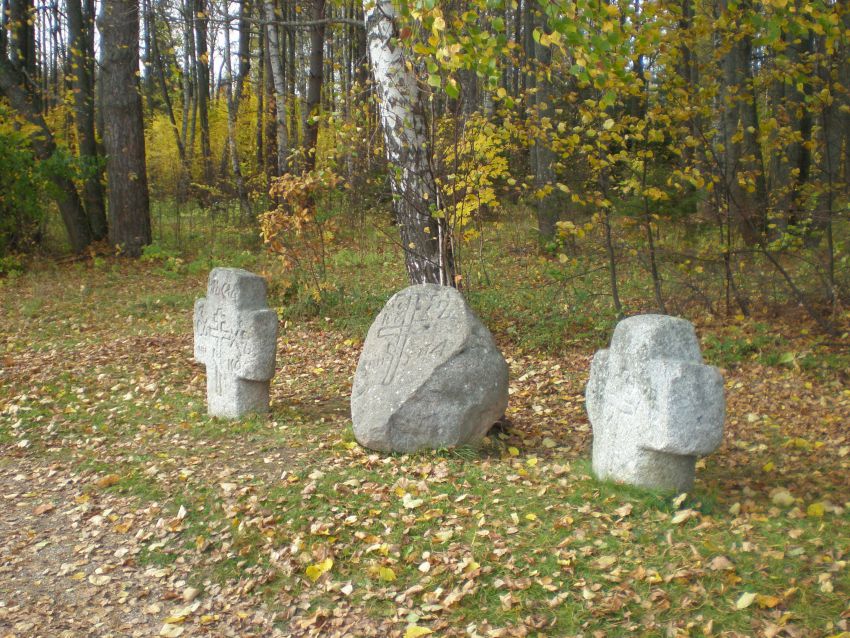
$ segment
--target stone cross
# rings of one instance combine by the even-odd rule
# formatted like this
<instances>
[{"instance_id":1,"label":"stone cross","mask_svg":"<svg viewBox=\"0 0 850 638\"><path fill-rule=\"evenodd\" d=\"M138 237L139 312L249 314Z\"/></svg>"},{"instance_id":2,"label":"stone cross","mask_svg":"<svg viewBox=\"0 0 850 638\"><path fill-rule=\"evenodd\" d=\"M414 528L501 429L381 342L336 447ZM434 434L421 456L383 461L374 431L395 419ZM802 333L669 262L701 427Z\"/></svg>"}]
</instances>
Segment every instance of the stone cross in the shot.
<instances>
[{"instance_id":1,"label":"stone cross","mask_svg":"<svg viewBox=\"0 0 850 638\"><path fill-rule=\"evenodd\" d=\"M206 365L208 413L212 416L237 419L247 412L268 412L270 379L274 376L278 319L274 310L268 308L266 301L266 281L259 276L244 270L235 268L214 268L209 275L207 297L196 300L194 311L194 356L197 361Z\"/></svg>"},{"instance_id":2,"label":"stone cross","mask_svg":"<svg viewBox=\"0 0 850 638\"><path fill-rule=\"evenodd\" d=\"M586 394L586 406L593 430L593 470L598 477L650 488L682 492L690 490L693 484L696 457L713 451L720 445L725 417L725 402L722 376L717 368L704 364L693 325L686 320L662 315L639 315L621 321L615 329L610 348L597 352L593 359Z\"/></svg>"}]
</instances>

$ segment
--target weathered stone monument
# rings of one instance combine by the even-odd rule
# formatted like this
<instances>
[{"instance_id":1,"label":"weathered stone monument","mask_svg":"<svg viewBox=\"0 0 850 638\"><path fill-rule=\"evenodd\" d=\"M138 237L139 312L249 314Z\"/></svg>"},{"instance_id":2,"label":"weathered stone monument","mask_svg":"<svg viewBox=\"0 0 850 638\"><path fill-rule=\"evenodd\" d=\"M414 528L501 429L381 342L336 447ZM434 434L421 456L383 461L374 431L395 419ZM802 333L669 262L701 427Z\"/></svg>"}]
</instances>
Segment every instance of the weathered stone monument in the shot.
<instances>
[{"instance_id":1,"label":"weathered stone monument","mask_svg":"<svg viewBox=\"0 0 850 638\"><path fill-rule=\"evenodd\" d=\"M641 315L625 319L617 325L609 349L597 352L593 359L586 394L586 404L593 431L593 470L597 476L644 487L666 490L687 491L693 486L696 456L709 454L720 445L725 415L725 402L722 376L717 368L704 364L693 325L684 319L661 315Z\"/></svg>"},{"instance_id":2,"label":"weathered stone monument","mask_svg":"<svg viewBox=\"0 0 850 638\"><path fill-rule=\"evenodd\" d=\"M458 291L446 286L425 284L407 287L391 298L370 327L355 374L351 399L351 410L355 438L363 447L386 452L409 452L429 448L436 449L478 442L504 413L508 399L508 368L489 331L474 314Z\"/></svg>"},{"instance_id":3,"label":"weathered stone monument","mask_svg":"<svg viewBox=\"0 0 850 638\"><path fill-rule=\"evenodd\" d=\"M194 355L196 360L206 365L208 411L211 416L237 418L249 412L267 412L269 407L269 393L270 379L274 376L278 317L274 310L268 308L266 301L267 282L261 277L239 268L214 268L209 275L207 297L196 300L194 311Z\"/></svg>"}]
</instances>

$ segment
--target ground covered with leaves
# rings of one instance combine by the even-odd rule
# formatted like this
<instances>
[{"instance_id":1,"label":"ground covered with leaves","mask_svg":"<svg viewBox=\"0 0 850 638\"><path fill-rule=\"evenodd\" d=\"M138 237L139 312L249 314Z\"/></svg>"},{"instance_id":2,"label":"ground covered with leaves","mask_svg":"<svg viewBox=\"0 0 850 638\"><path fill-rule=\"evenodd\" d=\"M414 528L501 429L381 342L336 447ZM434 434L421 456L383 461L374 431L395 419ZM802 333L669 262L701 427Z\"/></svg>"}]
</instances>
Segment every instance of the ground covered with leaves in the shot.
<instances>
[{"instance_id":1,"label":"ground covered with leaves","mask_svg":"<svg viewBox=\"0 0 850 638\"><path fill-rule=\"evenodd\" d=\"M358 447L351 434L347 399L365 324L401 279L385 281L369 303L349 311L363 315L360 323L321 317L282 324L270 418L227 423L205 416L205 369L192 361L192 301L204 293L206 270L98 259L61 266L44 266L0 285L0 474L3 513L0 517L0 635L22 637L121 636L603 636L850 636L850 385L847 372L848 334L822 339L804 321L698 320L707 359L723 368L729 409L723 446L699 465L695 491L677 498L594 481L589 465L591 435L582 400L591 355L608 331L583 338L565 317L558 348L541 348L520 338L532 325L522 319L523 303L496 303L471 295L511 364L511 398L507 425L491 433L482 448L403 456L381 456Z\"/></svg>"}]
</instances>

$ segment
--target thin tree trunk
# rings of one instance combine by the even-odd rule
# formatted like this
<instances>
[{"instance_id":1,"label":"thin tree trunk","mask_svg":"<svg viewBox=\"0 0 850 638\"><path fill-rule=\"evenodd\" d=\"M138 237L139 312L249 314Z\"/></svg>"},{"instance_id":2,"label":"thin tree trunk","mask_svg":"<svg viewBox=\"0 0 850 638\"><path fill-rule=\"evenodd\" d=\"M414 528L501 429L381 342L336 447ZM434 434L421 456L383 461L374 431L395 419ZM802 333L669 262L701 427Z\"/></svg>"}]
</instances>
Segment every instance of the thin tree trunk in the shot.
<instances>
[{"instance_id":1,"label":"thin tree trunk","mask_svg":"<svg viewBox=\"0 0 850 638\"><path fill-rule=\"evenodd\" d=\"M152 8L152 0L141 0L141 4L143 27L144 34L142 40L144 47L142 54L143 85L143 98L146 100L149 114L153 116L155 109L153 101L154 87L155 86L153 73L154 57L152 42L153 31L155 28L155 21Z\"/></svg>"},{"instance_id":2,"label":"thin tree trunk","mask_svg":"<svg viewBox=\"0 0 850 638\"><path fill-rule=\"evenodd\" d=\"M10 9L9 4L9 0L0 0L0 58L6 58L8 55L8 37L7 33L9 14Z\"/></svg>"},{"instance_id":3,"label":"thin tree trunk","mask_svg":"<svg viewBox=\"0 0 850 638\"><path fill-rule=\"evenodd\" d=\"M133 256L141 255L142 247L152 242L145 157L144 125L138 73L139 63L139 23L138 4L133 0L106 0L100 27L103 54L104 128L104 143L106 148L110 222L109 241L119 248L122 254Z\"/></svg>"},{"instance_id":4,"label":"thin tree trunk","mask_svg":"<svg viewBox=\"0 0 850 638\"><path fill-rule=\"evenodd\" d=\"M40 112L40 100L36 89L28 79L5 58L0 57L0 92L17 112L21 114L34 128L35 132L30 138L35 155L41 160L49 160L57 149L53 135ZM58 171L51 171L50 179L55 187L55 197L73 252L80 252L92 242L92 236L89 221L73 182Z\"/></svg>"},{"instance_id":5,"label":"thin tree trunk","mask_svg":"<svg viewBox=\"0 0 850 638\"><path fill-rule=\"evenodd\" d=\"M258 54L257 81L255 87L255 93L257 97L256 112L256 129L255 134L256 152L255 156L258 169L261 172L265 172L265 165L263 148L264 144L263 132L265 113L265 70L266 66L265 61L266 58L264 29L260 29L258 33Z\"/></svg>"},{"instance_id":6,"label":"thin tree trunk","mask_svg":"<svg viewBox=\"0 0 850 638\"><path fill-rule=\"evenodd\" d=\"M225 66L226 72L225 95L227 103L228 143L230 154L232 174L236 182L238 195L240 203L240 208L243 221L250 217L251 209L240 165L239 153L236 134L238 104L234 95L233 86L234 80L232 71L230 31L230 20L228 10L228 0L224 0L223 7L225 22L223 31L225 46Z\"/></svg>"},{"instance_id":7,"label":"thin tree trunk","mask_svg":"<svg viewBox=\"0 0 850 638\"><path fill-rule=\"evenodd\" d=\"M83 186L83 193L93 239L98 240L106 238L108 232L104 196L95 130L94 84L89 74L91 63L87 56L92 47L89 39L94 37L84 19L80 0L67 0L66 5L70 58L70 74L73 79L74 116L79 146L79 155L87 171Z\"/></svg>"},{"instance_id":8,"label":"thin tree trunk","mask_svg":"<svg viewBox=\"0 0 850 638\"><path fill-rule=\"evenodd\" d=\"M28 82L35 86L37 75L37 64L36 35L35 28L37 16L34 5L32 0L10 0L8 25L10 30L9 52L12 66L27 77Z\"/></svg>"},{"instance_id":9,"label":"thin tree trunk","mask_svg":"<svg viewBox=\"0 0 850 638\"><path fill-rule=\"evenodd\" d=\"M195 57L194 34L192 11L192 0L183 0L182 8L183 20L183 65L182 82L183 94L181 128L181 142L186 152L187 160L191 160L194 154L194 143L189 144L189 128L191 116L194 110L195 93L194 88L194 79ZM191 138L194 139L194 133Z\"/></svg>"},{"instance_id":10,"label":"thin tree trunk","mask_svg":"<svg viewBox=\"0 0 850 638\"><path fill-rule=\"evenodd\" d=\"M266 173L269 178L279 175L281 171L277 161L277 108L271 63L270 46L266 36L263 62L265 69L264 74L265 80L266 112L264 119L264 134L265 142L263 151L265 159L264 164L266 168Z\"/></svg>"},{"instance_id":11,"label":"thin tree trunk","mask_svg":"<svg viewBox=\"0 0 850 638\"><path fill-rule=\"evenodd\" d=\"M181 166L181 173L178 179L177 198L180 203L186 200L191 169L187 156L183 137L178 127L165 75L165 64L159 46L158 37L155 28L152 32L151 43L153 62L155 66L157 79L165 108L172 130ZM152 23L155 24L155 15L152 15ZM183 126L185 131L185 120Z\"/></svg>"},{"instance_id":12,"label":"thin tree trunk","mask_svg":"<svg viewBox=\"0 0 850 638\"><path fill-rule=\"evenodd\" d=\"M195 64L197 103L201 136L201 149L204 178L208 185L212 183L213 177L209 123L210 83L210 53L208 49L208 17L206 0L193 0L195 35Z\"/></svg>"},{"instance_id":13,"label":"thin tree trunk","mask_svg":"<svg viewBox=\"0 0 850 638\"><path fill-rule=\"evenodd\" d=\"M251 50L250 46L251 42L251 9L252 5L250 0L240 0L239 5L239 41L238 48L239 64L238 73L236 77L236 85L234 99L237 112L244 92L244 85L246 78L250 78L251 62Z\"/></svg>"},{"instance_id":14,"label":"thin tree trunk","mask_svg":"<svg viewBox=\"0 0 850 638\"><path fill-rule=\"evenodd\" d=\"M408 68L402 48L398 45L397 12L390 0L363 0L368 43L379 101L379 109L382 121L396 217L406 258L407 271L411 283L432 283L455 286L455 275L448 229L443 218L434 218L431 213L431 206L439 207L436 185L431 168L430 147L427 137L427 129L421 95L412 69Z\"/></svg>"},{"instance_id":15,"label":"thin tree trunk","mask_svg":"<svg viewBox=\"0 0 850 638\"><path fill-rule=\"evenodd\" d=\"M284 78L284 69L280 51L280 40L276 14L273 0L264 0L265 15L266 21L267 47L269 54L270 69L275 93L275 105L277 152L277 165L279 175L288 171L289 141L286 124L286 88Z\"/></svg>"},{"instance_id":16,"label":"thin tree trunk","mask_svg":"<svg viewBox=\"0 0 850 638\"><path fill-rule=\"evenodd\" d=\"M739 232L747 245L755 245L763 240L767 222L767 192L761 148L758 142L759 128L756 99L754 93L752 69L752 43L750 34L736 31L725 33L732 41L722 62L724 87L724 107L723 120L725 155L724 177L729 196L730 213L736 221ZM738 11L751 10L748 2L738 6ZM726 0L721 0L723 11L729 11ZM752 186L741 186L742 182L752 182Z\"/></svg>"},{"instance_id":17,"label":"thin tree trunk","mask_svg":"<svg viewBox=\"0 0 850 638\"><path fill-rule=\"evenodd\" d=\"M286 32L286 60L287 68L285 78L288 89L288 96L287 101L289 117L290 144L294 147L299 146L298 141L303 134L303 129L299 131L298 118L300 110L303 114L302 104L296 93L297 76L296 55L296 43L299 31L289 26ZM285 8L284 15L288 15L288 21L294 23L297 19L296 2L292 0L281 0Z\"/></svg>"},{"instance_id":18,"label":"thin tree trunk","mask_svg":"<svg viewBox=\"0 0 850 638\"><path fill-rule=\"evenodd\" d=\"M536 92L534 93L535 117L539 130L534 139L533 156L535 187L539 191L549 191L546 195L537 199L536 210L539 238L544 243L551 241L554 237L559 216L559 209L557 192L553 187L555 179L553 167L557 158L551 147L550 131L543 128L543 123L548 121L550 128L554 120L553 91L551 82L548 78L552 60L552 49L538 42L533 49L537 65L536 70ZM540 16L540 27L543 32L549 32L545 15Z\"/></svg>"},{"instance_id":19,"label":"thin tree trunk","mask_svg":"<svg viewBox=\"0 0 850 638\"><path fill-rule=\"evenodd\" d=\"M306 126L304 132L304 158L306 171L312 170L316 163L316 148L318 135L324 65L325 26L323 21L310 26L310 47L309 70L306 98ZM322 21L325 16L325 0L311 0L310 5L311 12L310 16L312 21Z\"/></svg>"}]
</instances>

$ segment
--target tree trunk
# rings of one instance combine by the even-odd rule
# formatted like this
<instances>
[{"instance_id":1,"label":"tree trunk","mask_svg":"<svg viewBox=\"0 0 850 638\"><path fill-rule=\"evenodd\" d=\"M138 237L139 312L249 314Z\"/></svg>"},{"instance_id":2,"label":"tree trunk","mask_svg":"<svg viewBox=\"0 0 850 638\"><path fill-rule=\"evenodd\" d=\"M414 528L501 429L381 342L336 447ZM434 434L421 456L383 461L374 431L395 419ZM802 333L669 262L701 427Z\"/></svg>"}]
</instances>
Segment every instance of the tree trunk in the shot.
<instances>
[{"instance_id":1,"label":"tree trunk","mask_svg":"<svg viewBox=\"0 0 850 638\"><path fill-rule=\"evenodd\" d=\"M753 89L752 58L752 46L751 35L736 31L725 34L732 40L722 62L724 91L723 122L725 156L724 175L729 203L730 216L735 219L740 234L747 245L755 245L763 240L767 222L767 193L761 148L758 142L759 126L756 101ZM738 10L751 10L750 4L739 5ZM723 10L728 11L726 0L722 0Z\"/></svg>"},{"instance_id":2,"label":"tree trunk","mask_svg":"<svg viewBox=\"0 0 850 638\"><path fill-rule=\"evenodd\" d=\"M149 113L152 117L155 111L154 96L154 78L153 74L154 54L152 44L152 32L155 28L155 21L151 4L152 0L141 0L141 4L143 28L144 34L142 40L144 47L142 54L142 60L143 78L142 82L143 90L143 95L147 103Z\"/></svg>"},{"instance_id":3,"label":"tree trunk","mask_svg":"<svg viewBox=\"0 0 850 638\"><path fill-rule=\"evenodd\" d=\"M5 58L0 57L0 92L17 112L21 114L34 128L35 132L30 138L35 155L41 160L49 160L57 149L52 132L40 112L38 95L30 81ZM88 219L72 180L52 170L50 180L56 188L54 195L73 251L80 252L92 242L92 236Z\"/></svg>"},{"instance_id":4,"label":"tree trunk","mask_svg":"<svg viewBox=\"0 0 850 638\"><path fill-rule=\"evenodd\" d=\"M9 51L12 64L19 72L24 74L30 83L35 84L37 73L37 65L36 34L35 28L37 16L33 0L10 0L8 27L10 31Z\"/></svg>"},{"instance_id":5,"label":"tree trunk","mask_svg":"<svg viewBox=\"0 0 850 638\"><path fill-rule=\"evenodd\" d=\"M225 46L225 63L226 76L225 93L227 105L228 143L231 165L231 170L236 183L242 217L244 221L250 217L251 209L241 169L236 135L238 102L234 95L233 84L234 80L232 70L231 56L230 23L227 0L223 0L223 8L225 19L225 23L223 31Z\"/></svg>"},{"instance_id":6,"label":"tree trunk","mask_svg":"<svg viewBox=\"0 0 850 638\"><path fill-rule=\"evenodd\" d=\"M250 0L241 0L239 3L239 41L238 48L239 62L238 73L236 78L235 99L235 103L237 111L243 95L245 79L250 76L251 64L251 51L250 47L251 35L251 14L251 4Z\"/></svg>"},{"instance_id":7,"label":"tree trunk","mask_svg":"<svg viewBox=\"0 0 850 638\"><path fill-rule=\"evenodd\" d=\"M195 65L197 100L201 138L201 149L204 177L207 184L211 184L213 179L209 123L210 81L210 54L208 48L208 18L206 0L193 0L196 56Z\"/></svg>"},{"instance_id":8,"label":"tree trunk","mask_svg":"<svg viewBox=\"0 0 850 638\"><path fill-rule=\"evenodd\" d=\"M192 14L192 0L183 0L182 6L183 22L183 60L182 87L183 91L181 129L181 142L185 150L188 164L191 168L191 159L194 155L194 129L190 137L189 129L194 111L195 95L194 71L195 63L195 55L193 21ZM194 128L194 121L191 128Z\"/></svg>"},{"instance_id":9,"label":"tree trunk","mask_svg":"<svg viewBox=\"0 0 850 638\"><path fill-rule=\"evenodd\" d=\"M536 211L539 239L543 244L550 241L554 238L559 215L559 204L554 185L555 180L554 167L556 155L551 147L550 134L554 116L552 81L548 79L552 60L551 48L539 43L535 43L534 52L537 64L536 83L536 90L534 94L535 118L539 130L534 138L533 157L533 164L535 179L535 187L539 192L548 193L537 198ZM546 17L543 13L539 23L542 31L548 32ZM544 122L548 124L548 129L544 127Z\"/></svg>"},{"instance_id":10,"label":"tree trunk","mask_svg":"<svg viewBox=\"0 0 850 638\"><path fill-rule=\"evenodd\" d=\"M265 172L265 165L263 148L264 144L263 130L265 111L265 73L266 63L265 42L264 30L260 29L258 33L258 61L255 91L257 97L256 112L256 119L255 142L256 146L255 159L259 172Z\"/></svg>"},{"instance_id":11,"label":"tree trunk","mask_svg":"<svg viewBox=\"0 0 850 638\"><path fill-rule=\"evenodd\" d=\"M432 283L455 286L455 275L448 229L443 218L432 217L430 206L439 207L436 185L431 167L427 129L421 96L412 68L407 66L403 50L398 44L397 11L390 0L364 0L364 7L368 44L379 101L379 108L383 129L396 217L406 258L407 271L411 283Z\"/></svg>"},{"instance_id":12,"label":"tree trunk","mask_svg":"<svg viewBox=\"0 0 850 638\"><path fill-rule=\"evenodd\" d=\"M289 140L286 122L286 90L283 61L280 50L279 30L273 0L264 0L265 15L266 21L267 49L269 54L270 69L275 93L275 107L277 150L277 162L278 174L286 173L288 168Z\"/></svg>"},{"instance_id":13,"label":"tree trunk","mask_svg":"<svg viewBox=\"0 0 850 638\"><path fill-rule=\"evenodd\" d=\"M312 170L316 163L316 149L319 125L319 117L321 106L321 95L323 79L325 32L324 18L325 8L325 0L310 0L311 20L315 22L310 28L310 45L309 72L306 96L306 124L303 143L305 166L306 170Z\"/></svg>"},{"instance_id":14,"label":"tree trunk","mask_svg":"<svg viewBox=\"0 0 850 638\"><path fill-rule=\"evenodd\" d=\"M264 88L266 107L263 120L264 124L264 164L267 177L280 175L280 169L277 162L277 110L273 77L271 69L271 60L269 42L266 36L263 63L264 67L265 89Z\"/></svg>"},{"instance_id":15,"label":"tree trunk","mask_svg":"<svg viewBox=\"0 0 850 638\"><path fill-rule=\"evenodd\" d=\"M67 0L66 4L70 58L70 73L73 82L74 112L80 158L87 170L83 188L83 192L92 235L95 240L105 239L108 233L104 197L95 131L94 86L93 78L89 74L91 63L87 54L91 50L93 34L84 18L80 0Z\"/></svg>"},{"instance_id":16,"label":"tree trunk","mask_svg":"<svg viewBox=\"0 0 850 638\"><path fill-rule=\"evenodd\" d=\"M806 95L811 93L811 85L806 83L801 92L794 83L786 83L786 72L777 70L777 75L772 84L770 94L772 103L769 107L785 130L794 137L789 143L778 148L774 141L770 175L772 187L768 190L775 196L774 209L783 225L800 223L801 219L801 190L808 180L811 162L810 140L812 128L811 114L806 104ZM808 57L812 49L811 37L798 38L783 32L782 39L788 44L783 59L791 72L795 73L804 59ZM779 64L778 54L773 63Z\"/></svg>"},{"instance_id":17,"label":"tree trunk","mask_svg":"<svg viewBox=\"0 0 850 638\"><path fill-rule=\"evenodd\" d=\"M0 0L0 58L6 58L8 54L8 45L7 26L10 8L9 5L9 0Z\"/></svg>"},{"instance_id":18,"label":"tree trunk","mask_svg":"<svg viewBox=\"0 0 850 638\"><path fill-rule=\"evenodd\" d=\"M102 81L104 101L104 144L106 148L110 223L109 240L127 256L140 256L143 247L151 242L151 230L149 210L149 197L146 172L144 126L138 73L139 65L139 22L138 3L133 0L106 0L100 26L103 63Z\"/></svg>"}]
</instances>

